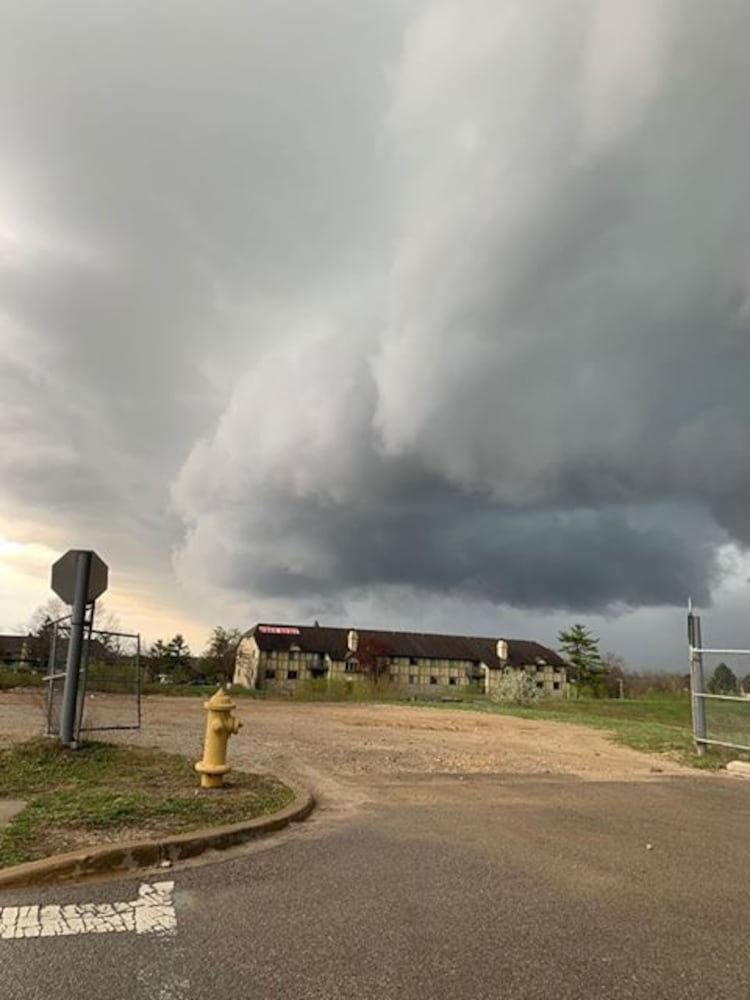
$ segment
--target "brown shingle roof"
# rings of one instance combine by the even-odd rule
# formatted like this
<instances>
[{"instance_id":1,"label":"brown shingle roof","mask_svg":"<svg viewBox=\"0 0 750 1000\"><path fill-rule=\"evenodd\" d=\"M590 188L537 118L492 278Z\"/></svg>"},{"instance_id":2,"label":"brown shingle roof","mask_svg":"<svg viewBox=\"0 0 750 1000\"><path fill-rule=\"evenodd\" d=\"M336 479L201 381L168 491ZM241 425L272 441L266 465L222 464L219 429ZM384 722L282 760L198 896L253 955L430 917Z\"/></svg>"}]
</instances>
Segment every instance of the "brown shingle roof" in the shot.
<instances>
[{"instance_id":1,"label":"brown shingle roof","mask_svg":"<svg viewBox=\"0 0 750 1000\"><path fill-rule=\"evenodd\" d=\"M381 656L427 659L465 660L484 663L490 666L499 666L495 638L361 629L356 629L360 644L370 641ZM348 629L316 626L271 625L263 623L255 626L251 632L262 651L286 651L295 646L303 652L326 653L334 660L342 660L346 657ZM566 663L556 652L536 642L526 640L508 639L508 665L518 667L536 664L540 659L551 666L564 667Z\"/></svg>"}]
</instances>

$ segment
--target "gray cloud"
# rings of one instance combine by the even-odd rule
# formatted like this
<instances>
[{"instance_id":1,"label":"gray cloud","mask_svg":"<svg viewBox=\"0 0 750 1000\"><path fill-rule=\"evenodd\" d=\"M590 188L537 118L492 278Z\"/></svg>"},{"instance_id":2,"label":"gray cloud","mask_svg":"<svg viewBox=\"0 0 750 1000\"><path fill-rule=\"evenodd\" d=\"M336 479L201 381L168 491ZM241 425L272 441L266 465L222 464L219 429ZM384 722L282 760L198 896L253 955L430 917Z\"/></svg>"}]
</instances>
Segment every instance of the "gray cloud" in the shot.
<instances>
[{"instance_id":1,"label":"gray cloud","mask_svg":"<svg viewBox=\"0 0 750 1000\"><path fill-rule=\"evenodd\" d=\"M8 511L25 506L108 540L116 557L131 565L171 554L183 585L226 589L255 601L338 614L407 592L413 608L442 596L469 605L608 612L710 599L724 572L721 552L750 543L747 373L750 369L750 208L743 193L750 142L745 122L750 76L743 49L750 16L741 0L710 10L682 0L416 3L253 2L209 8L79 5L75 18L54 4L6 4L0 15L0 194L5 214L0 230L0 422L5 440L1 493Z\"/></svg>"},{"instance_id":2,"label":"gray cloud","mask_svg":"<svg viewBox=\"0 0 750 1000\"><path fill-rule=\"evenodd\" d=\"M380 251L386 215L372 178L379 169L377 121L386 105L386 83L376 51L394 40L389 11L355 11L349 3L330 1L304 7L291 3L226 4L220 18L208 9L187 12L182 5L79 6L75 17L55 4L6 5L0 15L0 91L4 122L0 187L6 213L0 237L3 426L7 436L5 489L15 498L69 518L77 509L81 523L130 523L139 535L151 523L148 544L176 542L178 533L169 512L169 485L196 439L217 420L239 371L279 328L271 322L279 300L341 297ZM367 37L375 58L361 60L352 42ZM132 551L132 536L120 549Z\"/></svg>"}]
</instances>

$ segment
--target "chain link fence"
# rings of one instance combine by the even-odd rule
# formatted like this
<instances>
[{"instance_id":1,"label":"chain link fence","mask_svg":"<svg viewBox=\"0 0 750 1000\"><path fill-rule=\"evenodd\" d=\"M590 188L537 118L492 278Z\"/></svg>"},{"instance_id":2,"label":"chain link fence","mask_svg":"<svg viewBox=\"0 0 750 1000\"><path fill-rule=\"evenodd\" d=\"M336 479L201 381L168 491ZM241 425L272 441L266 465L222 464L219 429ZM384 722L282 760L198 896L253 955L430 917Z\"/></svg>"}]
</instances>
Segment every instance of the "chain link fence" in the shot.
<instances>
[{"instance_id":1,"label":"chain link fence","mask_svg":"<svg viewBox=\"0 0 750 1000\"><path fill-rule=\"evenodd\" d=\"M93 629L91 614L87 614L84 626L84 644L79 681L75 731L76 741L81 733L108 730L139 729L141 724L142 677L140 635ZM68 650L70 642L71 618L66 616L53 624L47 679L46 718L46 735L59 735Z\"/></svg>"}]
</instances>

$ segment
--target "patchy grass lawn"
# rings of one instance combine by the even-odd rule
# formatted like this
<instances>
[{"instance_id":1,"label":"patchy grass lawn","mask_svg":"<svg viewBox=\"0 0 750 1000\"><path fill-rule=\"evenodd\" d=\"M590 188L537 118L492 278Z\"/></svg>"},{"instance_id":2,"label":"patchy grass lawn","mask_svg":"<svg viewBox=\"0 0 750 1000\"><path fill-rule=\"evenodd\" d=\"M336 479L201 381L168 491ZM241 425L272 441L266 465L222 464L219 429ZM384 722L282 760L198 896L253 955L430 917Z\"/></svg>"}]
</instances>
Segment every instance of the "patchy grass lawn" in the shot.
<instances>
[{"instance_id":1,"label":"patchy grass lawn","mask_svg":"<svg viewBox=\"0 0 750 1000\"><path fill-rule=\"evenodd\" d=\"M686 694L638 699L541 699L532 708L495 704L484 699L458 705L444 705L440 707L476 710L532 719L578 723L610 732L616 742L638 750L659 754L666 754L683 764L703 769L716 770L725 766L729 760L747 759L748 755L738 751L717 747L709 747L703 756L696 753L691 731L691 698ZM708 702L709 734L713 739L750 743L750 706L732 702Z\"/></svg>"},{"instance_id":2,"label":"patchy grass lawn","mask_svg":"<svg viewBox=\"0 0 750 1000\"><path fill-rule=\"evenodd\" d=\"M290 803L294 793L272 777L230 772L225 790L201 790L192 763L181 757L152 750L95 742L88 743L73 752L48 741L36 741L0 752L0 797L26 800L27 805L9 826L0 829L0 868L87 846L130 839L142 839L245 820L275 812Z\"/></svg>"}]
</instances>

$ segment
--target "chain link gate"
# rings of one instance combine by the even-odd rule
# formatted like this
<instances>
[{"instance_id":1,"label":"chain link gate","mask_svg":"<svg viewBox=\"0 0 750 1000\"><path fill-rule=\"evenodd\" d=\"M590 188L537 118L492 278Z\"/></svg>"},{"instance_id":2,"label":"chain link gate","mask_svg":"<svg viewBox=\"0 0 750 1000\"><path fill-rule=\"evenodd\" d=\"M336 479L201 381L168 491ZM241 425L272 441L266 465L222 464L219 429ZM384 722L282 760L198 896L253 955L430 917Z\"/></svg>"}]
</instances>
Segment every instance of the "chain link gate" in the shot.
<instances>
[{"instance_id":1,"label":"chain link gate","mask_svg":"<svg viewBox=\"0 0 750 1000\"><path fill-rule=\"evenodd\" d=\"M703 647L700 616L694 613L691 606L688 612L688 634L693 738L699 754L704 753L708 745L720 746L750 753L750 698L739 695L720 694L707 691L706 673L714 666L718 667L723 662L731 671L733 663L741 672L750 671L750 649L723 649Z\"/></svg>"},{"instance_id":2,"label":"chain link gate","mask_svg":"<svg viewBox=\"0 0 750 1000\"><path fill-rule=\"evenodd\" d=\"M110 730L141 729L142 682L140 656L140 635L93 629L93 604L87 608L84 624L84 640L75 717L74 738L79 741L81 733ZM59 736L62 703L72 616L66 616L53 623L49 653L46 700L46 736Z\"/></svg>"}]
</instances>

